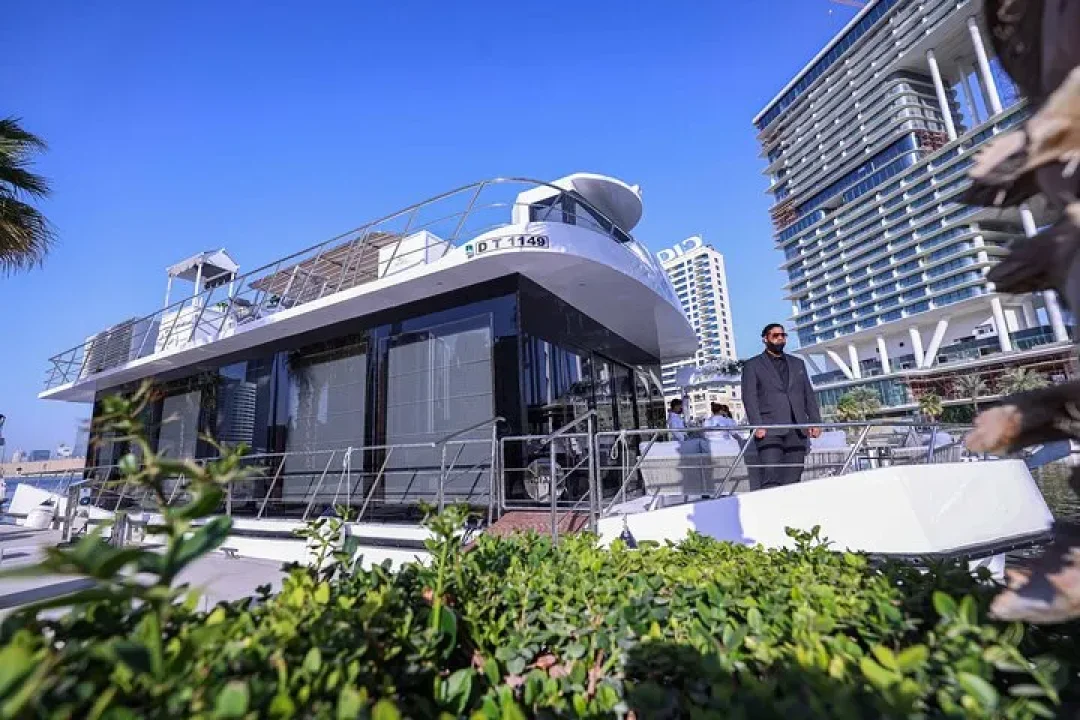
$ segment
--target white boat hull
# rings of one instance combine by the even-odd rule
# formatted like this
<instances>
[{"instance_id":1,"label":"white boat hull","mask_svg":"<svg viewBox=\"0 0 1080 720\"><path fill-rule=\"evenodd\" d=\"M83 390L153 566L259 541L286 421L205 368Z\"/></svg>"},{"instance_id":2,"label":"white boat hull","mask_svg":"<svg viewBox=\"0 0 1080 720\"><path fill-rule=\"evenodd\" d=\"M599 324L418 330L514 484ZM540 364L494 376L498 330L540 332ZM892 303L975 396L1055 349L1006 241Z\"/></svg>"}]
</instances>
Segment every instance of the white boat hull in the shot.
<instances>
[{"instance_id":1,"label":"white boat hull","mask_svg":"<svg viewBox=\"0 0 1080 720\"><path fill-rule=\"evenodd\" d=\"M817 526L833 548L881 555L914 557L953 556L975 560L995 558L1011 548L1049 536L1054 518L1022 460L978 463L948 463L918 466L892 466L722 498L605 517L598 523L602 541L610 544L627 528L637 541L679 541L693 531L721 540L777 548L792 547L794 542L785 529L810 530ZM1000 558L992 560L991 572L1003 571Z\"/></svg>"}]
</instances>

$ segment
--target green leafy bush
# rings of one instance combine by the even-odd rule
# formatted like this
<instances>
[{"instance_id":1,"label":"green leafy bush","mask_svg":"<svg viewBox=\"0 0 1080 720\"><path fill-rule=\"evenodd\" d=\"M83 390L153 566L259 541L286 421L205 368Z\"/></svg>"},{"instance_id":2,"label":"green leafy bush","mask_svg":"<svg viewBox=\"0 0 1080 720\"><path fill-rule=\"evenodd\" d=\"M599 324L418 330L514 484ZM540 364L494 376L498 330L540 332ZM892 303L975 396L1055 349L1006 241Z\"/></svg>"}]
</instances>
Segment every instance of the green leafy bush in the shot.
<instances>
[{"instance_id":1,"label":"green leafy bush","mask_svg":"<svg viewBox=\"0 0 1080 720\"><path fill-rule=\"evenodd\" d=\"M556 548L546 536L526 535L505 540L483 535L468 548L462 546L463 511L455 509L431 518L430 563L362 570L340 541L341 521L322 518L304 532L319 561L312 567L292 566L280 592L201 611L170 584L177 566L219 545L225 520L192 526L193 517L213 510L207 497L236 472L235 461L184 470L196 489L195 498L165 515L166 550L108 548L96 537L50 555L49 566L100 578L101 587L79 597L69 613L50 620L34 608L10 617L0 629L0 716L87 718L468 718L585 717L681 718L1056 717L1070 697L1080 655L1075 626L1047 630L986 623L985 612L992 590L957 564L941 564L925 572L900 564L875 565L864 556L831 552L815 532L792 532L795 550L748 548L693 535L679 545L601 548L590 535L566 537ZM130 464L129 475L152 487L161 473ZM149 583L130 580L133 568L149 574Z\"/></svg>"}]
</instances>

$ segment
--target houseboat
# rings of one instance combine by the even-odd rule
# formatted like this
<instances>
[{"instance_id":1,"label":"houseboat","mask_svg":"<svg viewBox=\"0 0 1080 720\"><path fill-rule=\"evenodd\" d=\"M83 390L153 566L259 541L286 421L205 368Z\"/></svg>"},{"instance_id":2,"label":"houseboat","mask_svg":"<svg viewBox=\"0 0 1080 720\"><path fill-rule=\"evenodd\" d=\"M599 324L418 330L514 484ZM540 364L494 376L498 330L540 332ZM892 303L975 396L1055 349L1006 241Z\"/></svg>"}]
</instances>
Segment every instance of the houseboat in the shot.
<instances>
[{"instance_id":1,"label":"houseboat","mask_svg":"<svg viewBox=\"0 0 1080 720\"><path fill-rule=\"evenodd\" d=\"M459 188L247 273L225 248L201 252L167 269L165 303L154 312L113 325L51 359L43 399L94 404L95 418L105 395L130 393L149 379L154 392L142 419L153 449L169 457L202 459L217 454L206 435L225 445L245 444L256 475L232 486L220 511L235 517L230 553L288 561L304 559L307 551L292 533L304 522L345 505L355 512L347 531L366 562L403 561L422 555L426 532L419 524L421 504L465 503L475 509L485 532L512 520L559 534L586 525L603 538L680 539L690 529L732 541L784 545L786 528L818 526L842 547L886 554L961 554L980 562L1017 545L1044 540L1052 519L1022 462L960 463L958 436L947 450L931 431L929 447L883 452L870 428L834 427L833 445L816 448L801 485L753 492L751 428L720 440L703 431L675 439L667 434L659 365L690 356L698 348L695 333L656 257L632 235L644 211L640 189L612 177L579 172L550 182L498 178ZM151 517L156 510L139 489L116 483L118 462L131 448L97 431L86 469L61 493L20 484L10 512L26 515L35 508L52 506L70 534L121 510L126 518ZM186 492L178 479L169 490L175 499Z\"/></svg>"}]
</instances>

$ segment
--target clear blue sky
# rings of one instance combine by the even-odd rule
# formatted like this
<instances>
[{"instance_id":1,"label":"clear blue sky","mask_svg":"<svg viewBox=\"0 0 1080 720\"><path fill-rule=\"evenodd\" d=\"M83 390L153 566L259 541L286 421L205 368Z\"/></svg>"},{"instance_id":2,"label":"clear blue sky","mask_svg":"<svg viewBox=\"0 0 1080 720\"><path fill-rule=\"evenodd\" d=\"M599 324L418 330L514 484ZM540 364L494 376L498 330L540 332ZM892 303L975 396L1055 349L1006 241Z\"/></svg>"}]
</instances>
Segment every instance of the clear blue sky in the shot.
<instances>
[{"instance_id":1,"label":"clear blue sky","mask_svg":"<svg viewBox=\"0 0 1080 720\"><path fill-rule=\"evenodd\" d=\"M166 266L199 250L224 246L249 269L446 189L491 176L514 175L549 179L580 170L613 175L643 187L646 217L635 234L655 250L699 232L726 255L738 347L744 357L759 348L758 328L791 312L781 293L780 255L772 246L763 175L751 119L856 11L824 0L674 0L634 4L623 1L562 3L369 1L298 3L198 0L177 2L63 1L11 4L0 29L0 115L16 115L51 144L37 168L54 182L54 196L42 205L61 238L43 269L0 280L0 412L7 415L8 450L52 447L73 440L76 418L89 416L89 406L37 400L49 357L112 323L153 310L163 299Z\"/></svg>"}]
</instances>

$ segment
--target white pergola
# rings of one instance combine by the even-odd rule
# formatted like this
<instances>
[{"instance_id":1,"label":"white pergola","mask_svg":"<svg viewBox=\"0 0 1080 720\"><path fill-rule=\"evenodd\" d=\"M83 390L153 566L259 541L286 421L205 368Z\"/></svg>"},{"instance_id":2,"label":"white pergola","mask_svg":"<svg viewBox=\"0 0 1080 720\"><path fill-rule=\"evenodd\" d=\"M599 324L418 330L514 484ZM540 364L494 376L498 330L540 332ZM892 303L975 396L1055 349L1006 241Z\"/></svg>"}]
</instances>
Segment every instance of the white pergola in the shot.
<instances>
[{"instance_id":1,"label":"white pergola","mask_svg":"<svg viewBox=\"0 0 1080 720\"><path fill-rule=\"evenodd\" d=\"M205 289L218 286L227 279L230 285L230 296L233 290L231 286L237 275L239 266L224 249L201 252L167 268L168 281L164 305L168 308L174 279L185 280L194 283L195 289L193 294L197 295Z\"/></svg>"}]
</instances>

